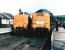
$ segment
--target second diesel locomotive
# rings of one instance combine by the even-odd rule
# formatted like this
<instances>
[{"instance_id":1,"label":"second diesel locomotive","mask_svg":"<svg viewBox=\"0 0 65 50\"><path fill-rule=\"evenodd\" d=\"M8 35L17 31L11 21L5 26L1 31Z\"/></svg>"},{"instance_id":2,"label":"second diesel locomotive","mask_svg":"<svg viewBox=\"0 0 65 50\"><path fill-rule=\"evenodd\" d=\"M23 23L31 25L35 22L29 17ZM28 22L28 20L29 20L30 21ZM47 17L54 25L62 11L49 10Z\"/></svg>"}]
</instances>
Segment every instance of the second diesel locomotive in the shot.
<instances>
[{"instance_id":1,"label":"second diesel locomotive","mask_svg":"<svg viewBox=\"0 0 65 50\"><path fill-rule=\"evenodd\" d=\"M43 37L47 36L51 37L52 31L54 28L54 21L55 19L52 13L49 11L45 9L41 9L39 10L34 13L32 13L32 19L31 32L33 36Z\"/></svg>"},{"instance_id":2,"label":"second diesel locomotive","mask_svg":"<svg viewBox=\"0 0 65 50\"><path fill-rule=\"evenodd\" d=\"M11 35L23 35L28 34L29 30L31 26L31 19L29 13L25 12L19 12L19 14L14 16L12 28L12 32Z\"/></svg>"},{"instance_id":3,"label":"second diesel locomotive","mask_svg":"<svg viewBox=\"0 0 65 50\"><path fill-rule=\"evenodd\" d=\"M45 12L41 9L40 11L39 9L40 12L33 13L32 16L32 32L34 36L42 36L40 37L44 36L50 32L50 17L49 13ZM42 11L44 12L41 12Z\"/></svg>"}]
</instances>

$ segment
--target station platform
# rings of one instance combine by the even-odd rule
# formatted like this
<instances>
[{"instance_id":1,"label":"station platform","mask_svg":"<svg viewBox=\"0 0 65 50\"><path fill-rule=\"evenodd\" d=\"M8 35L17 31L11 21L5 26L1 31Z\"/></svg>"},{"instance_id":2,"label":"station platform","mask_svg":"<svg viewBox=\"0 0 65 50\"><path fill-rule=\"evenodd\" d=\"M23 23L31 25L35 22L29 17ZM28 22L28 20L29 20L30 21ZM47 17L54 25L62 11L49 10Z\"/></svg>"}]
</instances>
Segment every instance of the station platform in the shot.
<instances>
[{"instance_id":1,"label":"station platform","mask_svg":"<svg viewBox=\"0 0 65 50\"><path fill-rule=\"evenodd\" d=\"M65 29L62 27L57 28L59 29L57 32L55 28L53 31L51 37L51 50L65 50Z\"/></svg>"},{"instance_id":2,"label":"station platform","mask_svg":"<svg viewBox=\"0 0 65 50\"><path fill-rule=\"evenodd\" d=\"M0 34L7 33L11 31L11 28L0 28Z\"/></svg>"}]
</instances>

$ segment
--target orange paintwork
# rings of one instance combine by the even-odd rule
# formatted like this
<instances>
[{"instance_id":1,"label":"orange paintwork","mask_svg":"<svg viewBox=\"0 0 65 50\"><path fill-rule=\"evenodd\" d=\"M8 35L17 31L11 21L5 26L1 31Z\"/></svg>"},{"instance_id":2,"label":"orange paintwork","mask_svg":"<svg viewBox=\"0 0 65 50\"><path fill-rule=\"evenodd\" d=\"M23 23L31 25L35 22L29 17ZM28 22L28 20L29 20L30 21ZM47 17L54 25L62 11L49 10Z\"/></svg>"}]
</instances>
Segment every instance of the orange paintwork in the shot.
<instances>
[{"instance_id":1,"label":"orange paintwork","mask_svg":"<svg viewBox=\"0 0 65 50\"><path fill-rule=\"evenodd\" d=\"M50 17L48 13L44 13L40 14L42 13L36 14L38 13L33 13L32 16L32 27L35 28L37 27L48 28L49 32L50 30ZM41 21L39 22L35 23L37 22L35 21ZM37 25L37 23L38 23L38 24Z\"/></svg>"},{"instance_id":2,"label":"orange paintwork","mask_svg":"<svg viewBox=\"0 0 65 50\"><path fill-rule=\"evenodd\" d=\"M14 17L13 24L15 30L16 28L17 27L22 27L26 28L28 24L28 16L26 15L19 14L21 15L17 15Z\"/></svg>"}]
</instances>

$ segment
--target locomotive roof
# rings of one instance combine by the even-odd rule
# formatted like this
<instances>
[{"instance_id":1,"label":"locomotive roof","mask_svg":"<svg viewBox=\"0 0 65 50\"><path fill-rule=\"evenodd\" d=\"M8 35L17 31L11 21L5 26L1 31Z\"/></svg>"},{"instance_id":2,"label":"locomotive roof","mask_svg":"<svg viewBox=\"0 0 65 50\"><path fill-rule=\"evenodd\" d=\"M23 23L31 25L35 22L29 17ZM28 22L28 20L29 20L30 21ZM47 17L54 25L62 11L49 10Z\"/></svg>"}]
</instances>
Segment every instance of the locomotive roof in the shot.
<instances>
[{"instance_id":1,"label":"locomotive roof","mask_svg":"<svg viewBox=\"0 0 65 50\"><path fill-rule=\"evenodd\" d=\"M36 13L40 13L38 12L47 13L52 13L46 9L41 9L35 12Z\"/></svg>"},{"instance_id":2,"label":"locomotive roof","mask_svg":"<svg viewBox=\"0 0 65 50\"><path fill-rule=\"evenodd\" d=\"M27 12L24 12L25 15L31 15Z\"/></svg>"},{"instance_id":3,"label":"locomotive roof","mask_svg":"<svg viewBox=\"0 0 65 50\"><path fill-rule=\"evenodd\" d=\"M22 12L23 14L28 16L29 18L30 16L31 15L27 12ZM19 15L19 14L18 13L18 15Z\"/></svg>"},{"instance_id":4,"label":"locomotive roof","mask_svg":"<svg viewBox=\"0 0 65 50\"><path fill-rule=\"evenodd\" d=\"M51 13L51 12L45 9L41 9L35 12L36 13L43 12L47 13Z\"/></svg>"},{"instance_id":5,"label":"locomotive roof","mask_svg":"<svg viewBox=\"0 0 65 50\"><path fill-rule=\"evenodd\" d=\"M52 13L46 9L41 9L35 12L36 13L49 13L50 16L53 16L53 13Z\"/></svg>"}]
</instances>

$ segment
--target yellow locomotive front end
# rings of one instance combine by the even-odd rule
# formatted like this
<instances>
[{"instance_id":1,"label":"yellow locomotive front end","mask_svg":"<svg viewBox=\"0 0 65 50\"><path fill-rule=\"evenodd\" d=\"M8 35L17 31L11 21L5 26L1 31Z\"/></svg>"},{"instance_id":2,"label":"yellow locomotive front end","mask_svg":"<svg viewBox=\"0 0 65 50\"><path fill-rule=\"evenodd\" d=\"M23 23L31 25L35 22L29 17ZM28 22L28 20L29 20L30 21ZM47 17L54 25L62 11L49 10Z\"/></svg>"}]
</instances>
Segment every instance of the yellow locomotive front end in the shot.
<instances>
[{"instance_id":1,"label":"yellow locomotive front end","mask_svg":"<svg viewBox=\"0 0 65 50\"><path fill-rule=\"evenodd\" d=\"M33 13L32 16L32 27L35 33L33 33L39 36L43 35L49 32L50 30L50 17L48 13L44 13L40 12L41 13Z\"/></svg>"},{"instance_id":2,"label":"yellow locomotive front end","mask_svg":"<svg viewBox=\"0 0 65 50\"><path fill-rule=\"evenodd\" d=\"M14 32L10 34L21 35L27 35L28 32L31 24L30 25L31 18L29 17L29 13L25 12L22 12L14 16L12 28L12 32Z\"/></svg>"},{"instance_id":3,"label":"yellow locomotive front end","mask_svg":"<svg viewBox=\"0 0 65 50\"><path fill-rule=\"evenodd\" d=\"M27 29L28 21L28 16L20 14L21 15L16 15L14 18L13 24L14 30L14 32L17 28L18 27Z\"/></svg>"},{"instance_id":4,"label":"yellow locomotive front end","mask_svg":"<svg viewBox=\"0 0 65 50\"><path fill-rule=\"evenodd\" d=\"M50 18L48 14L49 13L36 13L32 14L32 28L35 28L33 29L38 28L48 28L48 31L50 31Z\"/></svg>"},{"instance_id":5,"label":"yellow locomotive front end","mask_svg":"<svg viewBox=\"0 0 65 50\"><path fill-rule=\"evenodd\" d=\"M17 15L15 15L13 21L13 28L14 28L13 32L17 35L25 35L27 33L28 29L28 25L29 21L28 20L28 16L27 15L19 14Z\"/></svg>"}]
</instances>

